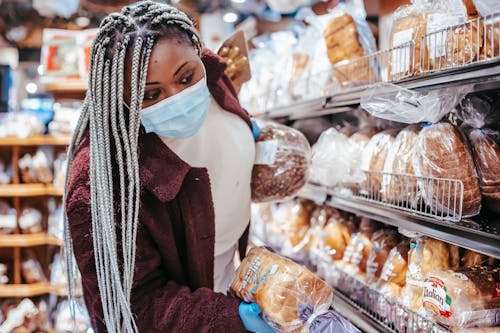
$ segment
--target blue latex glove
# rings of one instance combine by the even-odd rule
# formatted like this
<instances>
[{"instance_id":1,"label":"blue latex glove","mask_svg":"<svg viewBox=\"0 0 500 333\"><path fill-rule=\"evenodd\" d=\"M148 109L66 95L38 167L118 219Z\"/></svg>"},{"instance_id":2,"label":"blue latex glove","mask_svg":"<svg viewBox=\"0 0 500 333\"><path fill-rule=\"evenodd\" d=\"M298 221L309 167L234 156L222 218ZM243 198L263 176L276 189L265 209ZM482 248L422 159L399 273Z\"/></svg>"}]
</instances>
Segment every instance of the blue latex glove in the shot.
<instances>
[{"instance_id":1,"label":"blue latex glove","mask_svg":"<svg viewBox=\"0 0 500 333\"><path fill-rule=\"evenodd\" d=\"M254 118L249 119L251 120L252 128L252 132L255 140L259 135L261 130L256 121Z\"/></svg>"},{"instance_id":2,"label":"blue latex glove","mask_svg":"<svg viewBox=\"0 0 500 333\"><path fill-rule=\"evenodd\" d=\"M241 302L239 308L239 314L244 325L245 329L251 332L262 333L274 333L274 330L266 323L264 321L260 315L262 311L257 304L253 303L249 303Z\"/></svg>"}]
</instances>

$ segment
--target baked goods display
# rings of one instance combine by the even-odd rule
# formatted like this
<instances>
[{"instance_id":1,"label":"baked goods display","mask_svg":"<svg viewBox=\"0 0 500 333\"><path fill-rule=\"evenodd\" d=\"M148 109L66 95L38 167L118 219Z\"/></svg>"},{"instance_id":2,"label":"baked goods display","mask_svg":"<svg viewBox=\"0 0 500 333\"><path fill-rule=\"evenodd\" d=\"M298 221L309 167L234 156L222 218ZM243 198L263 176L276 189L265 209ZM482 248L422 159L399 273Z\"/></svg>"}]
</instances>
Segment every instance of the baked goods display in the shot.
<instances>
[{"instance_id":1,"label":"baked goods display","mask_svg":"<svg viewBox=\"0 0 500 333\"><path fill-rule=\"evenodd\" d=\"M41 212L37 209L31 207L27 207L22 210L18 223L20 229L22 233L27 234L39 233L42 232L42 222L43 216Z\"/></svg>"},{"instance_id":2,"label":"baked goods display","mask_svg":"<svg viewBox=\"0 0 500 333\"><path fill-rule=\"evenodd\" d=\"M29 284L42 282L46 282L47 280L41 265L39 261L36 256L32 250L25 250L23 254L23 260L21 264L21 269L23 278L25 283Z\"/></svg>"},{"instance_id":3,"label":"baked goods display","mask_svg":"<svg viewBox=\"0 0 500 333\"><path fill-rule=\"evenodd\" d=\"M381 229L374 233L371 239L374 245L373 249L368 258L367 263L367 267L366 282L369 284L376 282L381 277L382 271L387 260L390 255L390 251L397 246L401 239L398 233L395 229Z\"/></svg>"},{"instance_id":4,"label":"baked goods display","mask_svg":"<svg viewBox=\"0 0 500 333\"><path fill-rule=\"evenodd\" d=\"M318 315L327 312L332 302L332 292L328 284L305 268L264 248L252 248L238 269L234 280L231 286L231 290L244 301L257 303L262 310L264 319L276 332L299 332L303 329L308 329L308 319L313 315Z\"/></svg>"},{"instance_id":5,"label":"baked goods display","mask_svg":"<svg viewBox=\"0 0 500 333\"><path fill-rule=\"evenodd\" d=\"M410 248L408 241L403 241L391 250L383 267L379 280L377 284L380 288L383 295L398 297L400 296L402 287L406 284L406 278L408 266L408 253Z\"/></svg>"},{"instance_id":6,"label":"baked goods display","mask_svg":"<svg viewBox=\"0 0 500 333\"><path fill-rule=\"evenodd\" d=\"M266 123L261 127L261 131L256 141L256 151L255 164L252 173L252 179L251 183L252 191L252 200L255 202L263 202L281 200L295 195L305 184L307 180L311 149L309 143L302 133L289 127L274 123Z\"/></svg>"},{"instance_id":7,"label":"baked goods display","mask_svg":"<svg viewBox=\"0 0 500 333\"><path fill-rule=\"evenodd\" d=\"M446 215L464 216L464 217L477 215L481 208L481 195L477 176L472 157L459 132L450 123L438 123L423 128L418 136L415 147L413 159L413 167L417 176L451 179L462 181L463 187L463 196L462 211L460 211L460 200L461 186L454 181L448 186L440 187L434 182L420 182L419 186L422 192L423 199L428 206Z\"/></svg>"},{"instance_id":8,"label":"baked goods display","mask_svg":"<svg viewBox=\"0 0 500 333\"><path fill-rule=\"evenodd\" d=\"M387 130L382 132L375 134L370 140L363 150L360 167L364 171L368 171L365 175L366 179L361 185L363 192L369 194L374 195L378 197L381 187L383 177L381 173L384 169L384 165L390 148L394 140L398 130Z\"/></svg>"},{"instance_id":9,"label":"baked goods display","mask_svg":"<svg viewBox=\"0 0 500 333\"><path fill-rule=\"evenodd\" d=\"M414 202L419 199L415 195L417 192L417 183L415 179L405 175L413 175L414 173L412 160L413 156L413 151L420 129L419 125L410 125L399 132L394 141L390 147L385 160L383 169L384 173L381 188L382 198L392 203L397 202L397 203ZM395 175L385 174L388 173Z\"/></svg>"},{"instance_id":10,"label":"baked goods display","mask_svg":"<svg viewBox=\"0 0 500 333\"><path fill-rule=\"evenodd\" d=\"M496 131L488 129L474 129L469 133L469 137L472 147L474 158L479 176L479 182L484 204L492 211L500 214L500 133Z\"/></svg>"},{"instance_id":11,"label":"baked goods display","mask_svg":"<svg viewBox=\"0 0 500 333\"><path fill-rule=\"evenodd\" d=\"M500 310L500 297L498 286L500 279L499 269L478 266L454 270L441 270L431 271L426 277L423 295L423 305L427 312L433 315L436 320L441 323L449 326L460 327L487 327L499 325L500 321L498 314Z\"/></svg>"},{"instance_id":12,"label":"baked goods display","mask_svg":"<svg viewBox=\"0 0 500 333\"><path fill-rule=\"evenodd\" d=\"M50 153L45 150L39 149L33 156L29 154L25 154L22 158L19 159L19 166L22 179L24 183L43 183L47 184L52 183L53 179L52 165Z\"/></svg>"},{"instance_id":13,"label":"baked goods display","mask_svg":"<svg viewBox=\"0 0 500 333\"><path fill-rule=\"evenodd\" d=\"M10 203L4 200L0 200L0 235L9 234L13 233L15 231L17 224L17 219L16 211L10 204Z\"/></svg>"},{"instance_id":14,"label":"baked goods display","mask_svg":"<svg viewBox=\"0 0 500 333\"><path fill-rule=\"evenodd\" d=\"M296 202L292 209L290 221L284 224L284 235L285 237L283 246L280 252L281 254L298 262L305 263L307 262L311 239L312 234L310 226L310 223L314 207L311 201L301 200Z\"/></svg>"}]
</instances>

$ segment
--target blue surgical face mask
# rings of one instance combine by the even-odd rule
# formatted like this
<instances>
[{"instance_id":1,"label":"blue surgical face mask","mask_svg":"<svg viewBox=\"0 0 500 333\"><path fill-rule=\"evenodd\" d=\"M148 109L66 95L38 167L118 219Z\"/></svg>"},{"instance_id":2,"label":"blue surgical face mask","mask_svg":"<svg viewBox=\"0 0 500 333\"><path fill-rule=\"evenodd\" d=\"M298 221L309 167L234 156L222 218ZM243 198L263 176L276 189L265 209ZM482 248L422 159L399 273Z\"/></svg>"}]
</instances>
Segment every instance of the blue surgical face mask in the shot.
<instances>
[{"instance_id":1,"label":"blue surgical face mask","mask_svg":"<svg viewBox=\"0 0 500 333\"><path fill-rule=\"evenodd\" d=\"M192 86L185 89L180 92L157 103L141 110L140 115L141 121L147 133L153 132L160 136L181 139L190 137L197 133L204 122L208 113L211 100L205 77Z\"/></svg>"}]
</instances>

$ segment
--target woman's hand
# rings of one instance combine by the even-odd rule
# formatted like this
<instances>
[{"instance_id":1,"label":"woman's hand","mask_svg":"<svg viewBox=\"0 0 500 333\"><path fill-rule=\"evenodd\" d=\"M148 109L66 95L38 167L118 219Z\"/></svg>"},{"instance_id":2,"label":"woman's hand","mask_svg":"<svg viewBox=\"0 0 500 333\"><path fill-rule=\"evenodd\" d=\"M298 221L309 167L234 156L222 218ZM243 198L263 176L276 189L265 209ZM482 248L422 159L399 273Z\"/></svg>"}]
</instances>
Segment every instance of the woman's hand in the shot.
<instances>
[{"instance_id":1,"label":"woman's hand","mask_svg":"<svg viewBox=\"0 0 500 333\"><path fill-rule=\"evenodd\" d=\"M251 120L252 128L252 132L255 140L259 135L261 130L259 126L254 118L249 119Z\"/></svg>"},{"instance_id":2,"label":"woman's hand","mask_svg":"<svg viewBox=\"0 0 500 333\"><path fill-rule=\"evenodd\" d=\"M260 315L262 311L257 304L253 303L248 303L242 302L239 307L239 314L244 325L245 329L251 332L262 333L274 333L274 331L268 324L264 322Z\"/></svg>"}]
</instances>

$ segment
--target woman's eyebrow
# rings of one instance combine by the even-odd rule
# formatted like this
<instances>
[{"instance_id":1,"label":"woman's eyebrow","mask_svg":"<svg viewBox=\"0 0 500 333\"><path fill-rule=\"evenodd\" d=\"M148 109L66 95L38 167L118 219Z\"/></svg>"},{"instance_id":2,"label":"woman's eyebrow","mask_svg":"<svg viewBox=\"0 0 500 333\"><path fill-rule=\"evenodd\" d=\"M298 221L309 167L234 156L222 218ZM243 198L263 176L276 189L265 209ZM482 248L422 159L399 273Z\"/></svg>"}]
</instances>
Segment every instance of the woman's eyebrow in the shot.
<instances>
[{"instance_id":1,"label":"woman's eyebrow","mask_svg":"<svg viewBox=\"0 0 500 333\"><path fill-rule=\"evenodd\" d=\"M146 82L145 85L149 85L160 84L160 82L156 81L152 82Z\"/></svg>"},{"instance_id":2,"label":"woman's eyebrow","mask_svg":"<svg viewBox=\"0 0 500 333\"><path fill-rule=\"evenodd\" d=\"M189 62L190 61L186 62L179 67L174 74L175 77L180 71L181 71L183 67L189 63Z\"/></svg>"}]
</instances>

